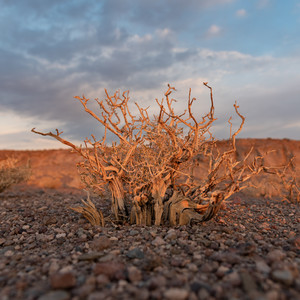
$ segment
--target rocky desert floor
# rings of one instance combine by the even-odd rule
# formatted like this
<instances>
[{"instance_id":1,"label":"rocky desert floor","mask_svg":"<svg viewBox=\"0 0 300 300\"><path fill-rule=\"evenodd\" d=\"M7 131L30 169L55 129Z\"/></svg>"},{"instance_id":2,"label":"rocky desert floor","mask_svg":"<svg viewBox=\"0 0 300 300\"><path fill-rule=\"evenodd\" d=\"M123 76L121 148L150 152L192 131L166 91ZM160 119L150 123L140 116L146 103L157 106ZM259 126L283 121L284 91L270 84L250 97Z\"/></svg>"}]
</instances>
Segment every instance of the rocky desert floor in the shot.
<instances>
[{"instance_id":1,"label":"rocky desert floor","mask_svg":"<svg viewBox=\"0 0 300 300\"><path fill-rule=\"evenodd\" d=\"M191 226L171 227L119 226L108 221L104 228L94 226L68 207L80 205L80 200L86 196L82 191L74 189L11 188L0 194L0 299L36 299L43 300L90 299L231 299L300 299L300 220L299 205L289 203L274 199L250 198L240 194L233 197L219 213L217 218L206 223ZM109 203L102 200L102 205L96 205L109 215ZM99 199L91 198L95 203L99 203Z\"/></svg>"}]
</instances>

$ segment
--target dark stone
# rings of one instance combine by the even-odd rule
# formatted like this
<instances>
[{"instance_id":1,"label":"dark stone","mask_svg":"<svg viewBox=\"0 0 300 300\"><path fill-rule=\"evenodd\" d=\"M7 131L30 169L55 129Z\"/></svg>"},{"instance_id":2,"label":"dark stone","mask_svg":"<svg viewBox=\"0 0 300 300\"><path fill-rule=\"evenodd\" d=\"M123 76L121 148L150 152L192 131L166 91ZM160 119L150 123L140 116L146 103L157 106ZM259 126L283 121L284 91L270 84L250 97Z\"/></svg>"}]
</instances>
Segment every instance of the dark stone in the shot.
<instances>
[{"instance_id":1,"label":"dark stone","mask_svg":"<svg viewBox=\"0 0 300 300\"><path fill-rule=\"evenodd\" d=\"M137 258L140 259L144 258L144 254L143 251L138 248L135 248L127 252L126 256L131 259Z\"/></svg>"},{"instance_id":2,"label":"dark stone","mask_svg":"<svg viewBox=\"0 0 300 300\"><path fill-rule=\"evenodd\" d=\"M199 290L204 288L206 290L210 293L212 292L212 290L211 286L203 282L197 281L193 281L195 282L191 283L190 287L192 291L196 294L197 294Z\"/></svg>"}]
</instances>

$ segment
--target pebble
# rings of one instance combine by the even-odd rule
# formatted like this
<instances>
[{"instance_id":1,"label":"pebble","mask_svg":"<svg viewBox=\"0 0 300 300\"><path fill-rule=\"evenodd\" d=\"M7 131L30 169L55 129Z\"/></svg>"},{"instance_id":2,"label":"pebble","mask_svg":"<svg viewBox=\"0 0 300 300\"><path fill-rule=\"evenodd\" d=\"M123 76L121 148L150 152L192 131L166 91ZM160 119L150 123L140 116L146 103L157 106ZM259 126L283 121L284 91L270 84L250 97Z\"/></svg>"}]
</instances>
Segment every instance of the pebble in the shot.
<instances>
[{"instance_id":1,"label":"pebble","mask_svg":"<svg viewBox=\"0 0 300 300\"><path fill-rule=\"evenodd\" d=\"M124 279L125 277L125 266L123 263L114 261L110 261L112 262L105 262L97 263L94 267L93 271L96 276L101 274L105 275L111 280L117 280Z\"/></svg>"},{"instance_id":2,"label":"pebble","mask_svg":"<svg viewBox=\"0 0 300 300\"><path fill-rule=\"evenodd\" d=\"M187 290L178 288L170 288L164 292L164 296L166 299L173 300L184 300L188 298L189 294Z\"/></svg>"},{"instance_id":3,"label":"pebble","mask_svg":"<svg viewBox=\"0 0 300 300\"><path fill-rule=\"evenodd\" d=\"M296 249L299 250L300 250L300 236L296 236L293 241L293 243Z\"/></svg>"},{"instance_id":4,"label":"pebble","mask_svg":"<svg viewBox=\"0 0 300 300\"><path fill-rule=\"evenodd\" d=\"M272 278L278 282L282 283L288 286L292 285L294 278L292 272L288 270L274 270L271 274Z\"/></svg>"},{"instance_id":5,"label":"pebble","mask_svg":"<svg viewBox=\"0 0 300 300\"><path fill-rule=\"evenodd\" d=\"M50 280L51 287L54 289L67 289L75 286L76 284L76 279L73 273L71 272L66 272L62 273L58 273L51 275Z\"/></svg>"},{"instance_id":6,"label":"pebble","mask_svg":"<svg viewBox=\"0 0 300 300\"><path fill-rule=\"evenodd\" d=\"M166 242L159 236L157 236L152 242L151 244L154 246L161 246L166 244Z\"/></svg>"},{"instance_id":7,"label":"pebble","mask_svg":"<svg viewBox=\"0 0 300 300\"><path fill-rule=\"evenodd\" d=\"M198 295L197 293L198 299L203 300L209 299L210 295L208 291L206 289L202 288L201 288L198 293Z\"/></svg>"},{"instance_id":8,"label":"pebble","mask_svg":"<svg viewBox=\"0 0 300 300\"><path fill-rule=\"evenodd\" d=\"M144 258L144 254L143 251L138 248L135 248L127 252L126 256L131 259L137 258L140 259Z\"/></svg>"},{"instance_id":9,"label":"pebble","mask_svg":"<svg viewBox=\"0 0 300 300\"><path fill-rule=\"evenodd\" d=\"M232 265L240 263L240 261L243 259L240 256L234 253L228 252L215 252L211 257L212 259L221 262L228 263Z\"/></svg>"},{"instance_id":10,"label":"pebble","mask_svg":"<svg viewBox=\"0 0 300 300\"><path fill-rule=\"evenodd\" d=\"M108 295L106 293L97 291L98 292L94 292L90 294L89 295L87 299L88 300L106 300Z\"/></svg>"},{"instance_id":11,"label":"pebble","mask_svg":"<svg viewBox=\"0 0 300 300\"><path fill-rule=\"evenodd\" d=\"M69 300L70 298L70 294L67 292L62 290L59 290L55 291L51 291L45 294L38 298L38 300Z\"/></svg>"},{"instance_id":12,"label":"pebble","mask_svg":"<svg viewBox=\"0 0 300 300\"><path fill-rule=\"evenodd\" d=\"M271 263L280 261L287 255L284 252L278 249L274 249L276 250L271 250L267 255L266 257L269 262Z\"/></svg>"},{"instance_id":13,"label":"pebble","mask_svg":"<svg viewBox=\"0 0 300 300\"><path fill-rule=\"evenodd\" d=\"M130 230L129 233L130 236L135 236L139 234L139 231L138 231L134 229L132 230Z\"/></svg>"},{"instance_id":14,"label":"pebble","mask_svg":"<svg viewBox=\"0 0 300 300\"><path fill-rule=\"evenodd\" d=\"M250 273L246 272L241 272L240 275L241 280L242 284L242 286L245 292L249 294L252 294L257 291L258 288L256 282L254 278Z\"/></svg>"},{"instance_id":15,"label":"pebble","mask_svg":"<svg viewBox=\"0 0 300 300\"><path fill-rule=\"evenodd\" d=\"M55 236L57 238L55 239L64 238L66 237L66 233L60 233Z\"/></svg>"},{"instance_id":16,"label":"pebble","mask_svg":"<svg viewBox=\"0 0 300 300\"><path fill-rule=\"evenodd\" d=\"M91 249L92 249L96 251L101 251L110 248L112 242L111 241L108 237L104 236L100 236L92 241L91 245Z\"/></svg>"},{"instance_id":17,"label":"pebble","mask_svg":"<svg viewBox=\"0 0 300 300\"><path fill-rule=\"evenodd\" d=\"M271 269L268 265L267 263L262 260L258 260L256 261L255 262L256 268L259 272L263 273L268 274L270 273Z\"/></svg>"},{"instance_id":18,"label":"pebble","mask_svg":"<svg viewBox=\"0 0 300 300\"><path fill-rule=\"evenodd\" d=\"M137 267L133 266L130 266L127 268L128 278L131 282L137 282L142 280L142 274L141 269L140 271Z\"/></svg>"},{"instance_id":19,"label":"pebble","mask_svg":"<svg viewBox=\"0 0 300 300\"><path fill-rule=\"evenodd\" d=\"M109 277L103 274L101 274L96 277L96 282L99 287L102 287L110 283L110 279L108 278Z\"/></svg>"},{"instance_id":20,"label":"pebble","mask_svg":"<svg viewBox=\"0 0 300 300\"><path fill-rule=\"evenodd\" d=\"M4 255L6 257L12 257L14 254L15 253L11 250L9 250L5 252Z\"/></svg>"},{"instance_id":21,"label":"pebble","mask_svg":"<svg viewBox=\"0 0 300 300\"><path fill-rule=\"evenodd\" d=\"M165 286L167 282L166 276L165 278L163 275L159 275L155 277L151 277L148 282L149 291L150 290L154 290L159 289Z\"/></svg>"},{"instance_id":22,"label":"pebble","mask_svg":"<svg viewBox=\"0 0 300 300\"><path fill-rule=\"evenodd\" d=\"M172 229L170 229L167 233L164 238L166 241L171 241L176 239L177 237L177 235L176 230Z\"/></svg>"},{"instance_id":23,"label":"pebble","mask_svg":"<svg viewBox=\"0 0 300 300\"><path fill-rule=\"evenodd\" d=\"M234 271L230 273L225 275L224 278L224 280L231 284L233 286L239 286L241 283L241 278L238 272L236 271Z\"/></svg>"},{"instance_id":24,"label":"pebble","mask_svg":"<svg viewBox=\"0 0 300 300\"><path fill-rule=\"evenodd\" d=\"M220 266L219 267L216 272L216 275L220 278L224 277L224 275L230 272L230 269L227 267L222 265Z\"/></svg>"},{"instance_id":25,"label":"pebble","mask_svg":"<svg viewBox=\"0 0 300 300\"><path fill-rule=\"evenodd\" d=\"M90 253L85 253L79 256L78 255L78 260L81 261L90 261L95 260L103 256L103 253L99 252L88 252Z\"/></svg>"},{"instance_id":26,"label":"pebble","mask_svg":"<svg viewBox=\"0 0 300 300\"><path fill-rule=\"evenodd\" d=\"M201 289L204 289L208 291L208 293L211 293L212 289L212 287L208 284L204 282L196 281L195 281L191 283L190 287L191 291L192 291L197 294Z\"/></svg>"}]
</instances>

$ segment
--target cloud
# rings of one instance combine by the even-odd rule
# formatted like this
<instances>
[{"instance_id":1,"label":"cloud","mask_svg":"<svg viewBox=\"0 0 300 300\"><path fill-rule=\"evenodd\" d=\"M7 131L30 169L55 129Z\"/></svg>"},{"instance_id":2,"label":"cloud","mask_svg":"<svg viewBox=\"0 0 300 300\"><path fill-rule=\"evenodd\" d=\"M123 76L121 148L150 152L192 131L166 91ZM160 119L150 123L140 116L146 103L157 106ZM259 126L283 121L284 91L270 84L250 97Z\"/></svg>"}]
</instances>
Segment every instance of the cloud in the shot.
<instances>
[{"instance_id":1,"label":"cloud","mask_svg":"<svg viewBox=\"0 0 300 300\"><path fill-rule=\"evenodd\" d=\"M214 37L220 35L221 31L222 31L221 27L218 26L218 25L212 24L214 25L211 25L207 31L206 36L208 38Z\"/></svg>"},{"instance_id":2,"label":"cloud","mask_svg":"<svg viewBox=\"0 0 300 300\"><path fill-rule=\"evenodd\" d=\"M0 54L0 88L1 92L0 111L19 116L18 126L6 127L6 123L2 123L1 137L7 139L9 131L15 138L26 137L31 144L35 135L19 132L18 128L29 130L33 127L47 131L57 128L64 130L66 137L78 141L93 133L100 138L103 130L84 112L80 103L74 100L73 96L85 94L87 98L103 97L103 89L107 88L111 94L117 89L124 90L130 89L132 99L147 107L156 98L162 98L167 83L174 84L179 91L173 95L179 99L178 106L179 111L185 109L188 90L191 86L193 94L201 99L199 113L205 110L209 94L201 81L207 81L214 87L218 117L220 121L227 122L227 116L232 113L232 105L237 98L247 115L247 126L244 133L250 136L257 134L256 124L276 124L267 130L275 136L280 134L289 135L288 128L294 128L298 117L296 112L300 110L297 92L300 78L297 66L300 62L299 56L282 58L269 55L251 55L242 51L233 51L234 47L229 42L218 48L213 45L220 39L209 39L200 41L209 43L213 46L209 48L199 43L189 44L185 35L193 35L196 17L201 19L207 11L221 5L228 5L235 1L225 0L202 1L194 0L186 2L177 0L155 1L122 0L100 1L87 1L79 0L68 3L60 1L47 1L27 0L26 4L7 1L0 12L1 39ZM221 25L213 24L208 28L206 37L220 36L224 29ZM227 136L227 126L218 125L218 137ZM282 110L289 116L289 120L279 121ZM234 10L237 16L245 15L244 10ZM268 111L268 117L263 116L263 111ZM22 22L19 16L22 11Z\"/></svg>"},{"instance_id":3,"label":"cloud","mask_svg":"<svg viewBox=\"0 0 300 300\"><path fill-rule=\"evenodd\" d=\"M247 13L245 9L240 9L236 11L236 16L239 17L244 17L248 14Z\"/></svg>"},{"instance_id":4,"label":"cloud","mask_svg":"<svg viewBox=\"0 0 300 300\"><path fill-rule=\"evenodd\" d=\"M269 6L270 4L270 0L258 0L257 3L257 5L256 5L258 9L263 9Z\"/></svg>"},{"instance_id":5,"label":"cloud","mask_svg":"<svg viewBox=\"0 0 300 300\"><path fill-rule=\"evenodd\" d=\"M267 56L254 56L236 51L215 51L203 48L191 49L178 47L173 32L169 28L155 30L154 34L136 35L128 36L127 42L118 47L108 46L99 46L99 51L89 55L84 52L66 62L53 64L48 60L26 55L18 55L2 51L2 65L12 61L10 72L6 74L7 80L0 81L0 87L5 97L1 100L1 109L5 110L9 109L20 115L29 117L33 120L29 126L48 131L56 128L63 129L66 137L81 141L92 133L101 138L102 132L96 121L92 120L83 110L79 102L72 99L76 95L85 94L88 98L103 97L103 88L107 88L112 93L118 89L124 90L130 89L132 98L145 106L152 105L154 99L162 97L167 83L174 84L179 91L173 95L179 99L178 109L184 111L189 88L192 88L193 96L202 98L199 112L206 112L209 96L202 82L207 80L214 87L218 117L225 126L219 125L216 134L220 137L228 137L227 118L233 112L232 105L237 98L247 116L247 125L244 132L250 136L257 134L255 127L258 119L263 123L276 121L281 131L288 135L288 128L284 131L283 125L288 123L278 124L278 114L289 101L289 106L294 108L290 114L288 122L295 123L298 117L295 113L300 104L293 100L298 98L293 92L298 85L296 81L300 79L295 67L298 58L294 58L282 60ZM294 81L289 84L287 75L295 73ZM280 102L280 97L291 99L284 103ZM268 118L264 119L263 111L268 111ZM272 100L276 103L282 103L274 107Z\"/></svg>"}]
</instances>

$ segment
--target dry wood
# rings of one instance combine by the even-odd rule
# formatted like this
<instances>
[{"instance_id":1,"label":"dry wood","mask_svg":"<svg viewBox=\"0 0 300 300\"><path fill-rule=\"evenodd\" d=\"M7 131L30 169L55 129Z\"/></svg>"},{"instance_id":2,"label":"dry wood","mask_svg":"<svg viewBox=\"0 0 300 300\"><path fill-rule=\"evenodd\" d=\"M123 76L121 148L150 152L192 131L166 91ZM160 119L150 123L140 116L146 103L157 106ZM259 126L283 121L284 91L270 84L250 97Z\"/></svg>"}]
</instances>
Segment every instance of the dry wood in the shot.
<instances>
[{"instance_id":1,"label":"dry wood","mask_svg":"<svg viewBox=\"0 0 300 300\"><path fill-rule=\"evenodd\" d=\"M129 91L121 95L118 91L112 96L105 90L106 99L102 100L95 99L101 113L95 113L88 106L90 100L84 97L77 97L87 113L97 120L105 129L103 138L98 141L94 136L84 141L85 147L78 147L61 137L62 131L44 133L31 129L34 133L52 137L71 148L84 158L83 162L77 165L82 179L86 186L98 193L108 189L111 195L112 211L116 221L123 222L130 219L132 223L149 225L172 224L187 224L194 221L199 222L208 221L217 214L223 202L235 193L245 188L250 178L264 171L271 171L263 165L263 156L257 156L250 160L252 150L240 161L236 161L236 137L244 127L245 117L240 113L238 104L234 103L234 109L241 122L237 130L233 131L231 119L229 119L230 129L230 136L227 149L221 152L216 141L209 130L215 120L215 109L212 89L205 81L204 85L210 90L210 107L209 112L199 119L193 108L197 100L192 98L190 89L186 110L180 114L176 112L174 106L175 101L171 96L176 89L169 84L163 99L155 101L158 108L158 114L150 118L147 108L143 108L135 102L137 117L131 113L132 109L129 105ZM199 154L207 165L207 176L196 181L195 172ZM109 147L106 141L108 131L117 138Z\"/></svg>"}]
</instances>

